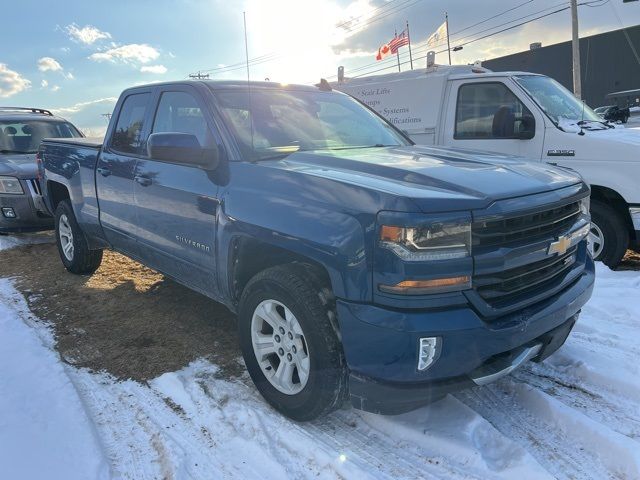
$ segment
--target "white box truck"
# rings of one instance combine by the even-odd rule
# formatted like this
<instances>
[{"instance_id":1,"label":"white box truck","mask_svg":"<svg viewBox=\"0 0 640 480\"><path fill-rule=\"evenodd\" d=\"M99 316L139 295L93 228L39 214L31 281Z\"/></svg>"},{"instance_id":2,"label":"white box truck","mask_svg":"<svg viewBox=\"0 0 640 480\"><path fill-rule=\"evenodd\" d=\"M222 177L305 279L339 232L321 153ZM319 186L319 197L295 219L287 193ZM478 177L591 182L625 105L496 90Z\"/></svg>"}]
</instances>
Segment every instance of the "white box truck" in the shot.
<instances>
[{"instance_id":1,"label":"white box truck","mask_svg":"<svg viewBox=\"0 0 640 480\"><path fill-rule=\"evenodd\" d=\"M640 248L640 131L607 123L559 83L546 76L522 72L491 72L477 64L468 66L433 66L419 70L349 79L334 83L333 87L357 98L389 120L418 144L437 145L517 155L577 170L591 186L591 210L593 222L590 239L593 256L613 268L618 264L629 247L636 249Z\"/></svg>"}]
</instances>

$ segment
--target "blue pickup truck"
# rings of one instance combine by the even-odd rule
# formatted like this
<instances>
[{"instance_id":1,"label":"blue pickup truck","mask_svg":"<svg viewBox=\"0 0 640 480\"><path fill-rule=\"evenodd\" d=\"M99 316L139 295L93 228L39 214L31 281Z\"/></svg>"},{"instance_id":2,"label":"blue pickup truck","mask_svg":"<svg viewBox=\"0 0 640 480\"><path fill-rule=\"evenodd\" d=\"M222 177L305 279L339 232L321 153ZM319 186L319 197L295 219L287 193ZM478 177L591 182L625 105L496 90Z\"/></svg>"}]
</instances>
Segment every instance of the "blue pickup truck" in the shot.
<instances>
[{"instance_id":1,"label":"blue pickup truck","mask_svg":"<svg viewBox=\"0 0 640 480\"><path fill-rule=\"evenodd\" d=\"M572 171L497 155L452 149L418 147L376 113L323 82L316 87L266 83L189 81L134 87L121 93L104 140L48 138L40 147L46 203L55 216L56 236L62 262L71 273L90 274L100 266L103 249L114 249L223 304L238 314L239 341L249 374L263 397L281 413L301 422L335 410L348 399L356 408L387 414L401 413L438 399L455 390L496 380L529 360L541 361L562 345L592 292L595 271L585 241L589 228L589 187Z\"/></svg>"}]
</instances>

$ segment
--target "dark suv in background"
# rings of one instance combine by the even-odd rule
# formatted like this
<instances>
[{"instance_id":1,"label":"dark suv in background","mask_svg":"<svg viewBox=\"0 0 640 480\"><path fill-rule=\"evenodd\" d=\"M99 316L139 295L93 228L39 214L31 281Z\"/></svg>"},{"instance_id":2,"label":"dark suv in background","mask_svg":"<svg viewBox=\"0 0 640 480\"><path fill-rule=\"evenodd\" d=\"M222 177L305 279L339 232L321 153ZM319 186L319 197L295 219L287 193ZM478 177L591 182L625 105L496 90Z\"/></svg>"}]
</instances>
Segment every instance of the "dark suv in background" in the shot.
<instances>
[{"instance_id":1,"label":"dark suv in background","mask_svg":"<svg viewBox=\"0 0 640 480\"><path fill-rule=\"evenodd\" d=\"M52 114L50 111L38 108L0 107L0 234L46 230L53 228L53 219L48 213L42 199L42 191L37 175L36 155L40 142L45 138L58 138L83 137L82 133L69 122Z\"/></svg>"},{"instance_id":2,"label":"dark suv in background","mask_svg":"<svg viewBox=\"0 0 640 480\"><path fill-rule=\"evenodd\" d=\"M595 109L595 113L602 117L604 119L608 121L615 122L627 123L630 116L630 108L621 108L617 106L603 106Z\"/></svg>"}]
</instances>

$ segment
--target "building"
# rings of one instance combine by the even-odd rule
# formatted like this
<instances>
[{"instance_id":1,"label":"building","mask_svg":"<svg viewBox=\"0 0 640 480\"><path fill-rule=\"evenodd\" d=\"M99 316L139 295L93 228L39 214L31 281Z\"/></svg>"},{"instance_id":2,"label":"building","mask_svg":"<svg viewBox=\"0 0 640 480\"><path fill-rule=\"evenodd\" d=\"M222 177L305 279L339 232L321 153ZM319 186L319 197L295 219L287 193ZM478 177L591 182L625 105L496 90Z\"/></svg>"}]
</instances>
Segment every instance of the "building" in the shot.
<instances>
[{"instance_id":1,"label":"building","mask_svg":"<svg viewBox=\"0 0 640 480\"><path fill-rule=\"evenodd\" d=\"M605 105L619 103L623 106L627 106L629 102L636 105L640 104L640 44L640 26L626 28L627 37L622 29L582 38L580 40L582 80L582 95L587 104L593 108ZM561 43L538 48L482 62L483 66L494 71L524 71L544 74L557 80L573 92L572 61L571 41ZM609 95L618 92L631 92L638 91L631 95Z\"/></svg>"}]
</instances>

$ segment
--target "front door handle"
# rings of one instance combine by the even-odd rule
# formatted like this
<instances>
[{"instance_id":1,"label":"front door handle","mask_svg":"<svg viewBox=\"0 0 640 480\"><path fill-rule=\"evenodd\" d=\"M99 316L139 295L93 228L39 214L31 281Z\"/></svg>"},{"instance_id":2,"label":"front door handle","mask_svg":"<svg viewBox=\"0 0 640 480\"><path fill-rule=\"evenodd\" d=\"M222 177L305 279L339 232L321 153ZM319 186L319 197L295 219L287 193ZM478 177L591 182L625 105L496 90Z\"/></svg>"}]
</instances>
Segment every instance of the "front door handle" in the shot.
<instances>
[{"instance_id":1,"label":"front door handle","mask_svg":"<svg viewBox=\"0 0 640 480\"><path fill-rule=\"evenodd\" d=\"M111 171L109 168L103 167L99 167L97 170L99 174L100 174L104 177L106 177L110 176L112 172Z\"/></svg>"},{"instance_id":2,"label":"front door handle","mask_svg":"<svg viewBox=\"0 0 640 480\"><path fill-rule=\"evenodd\" d=\"M136 182L142 186L148 186L152 184L152 179L148 177L140 175L136 175L134 178Z\"/></svg>"}]
</instances>

